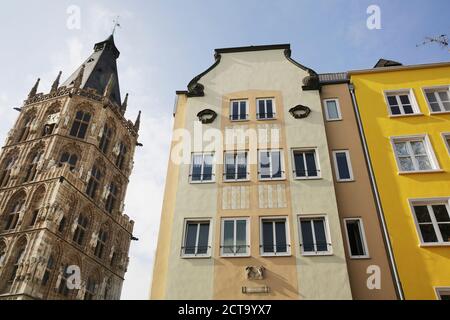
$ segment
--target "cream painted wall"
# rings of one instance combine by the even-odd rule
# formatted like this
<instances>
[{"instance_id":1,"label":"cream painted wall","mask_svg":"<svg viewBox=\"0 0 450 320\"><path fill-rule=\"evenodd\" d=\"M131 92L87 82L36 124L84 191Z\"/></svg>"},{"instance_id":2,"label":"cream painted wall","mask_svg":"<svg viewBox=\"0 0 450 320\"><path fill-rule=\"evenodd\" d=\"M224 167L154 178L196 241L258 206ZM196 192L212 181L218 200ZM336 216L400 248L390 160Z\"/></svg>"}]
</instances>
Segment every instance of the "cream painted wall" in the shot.
<instances>
[{"instance_id":1,"label":"cream painted wall","mask_svg":"<svg viewBox=\"0 0 450 320\"><path fill-rule=\"evenodd\" d=\"M283 50L270 50L222 54L222 59L218 66L198 81L205 87L205 97L187 98L185 128L193 135L194 123L198 121L196 114L207 107L220 115L211 126L219 129L221 125L222 107L222 98L229 93L251 90L265 90L280 91L282 95L286 125L285 131L287 147L285 161L288 165L286 170L292 204L289 227L295 237L291 240L292 250L297 262L296 267L300 299L351 299L351 294L336 203L332 174L330 165L320 98L318 91L302 92L302 80L309 74L288 60L284 55ZM218 189L217 184L189 185L189 165L181 165L179 179L176 187L176 202L170 244L158 244L170 246L166 294L167 299L211 299L213 290L214 259L182 259L180 256L185 218L212 218L211 231L215 233L221 230L214 230L217 221ZM333 246L333 255L324 257L303 257L300 253L297 214L327 214ZM292 177L291 148L317 146L322 176L322 180L293 181ZM299 120L293 119L288 112L290 108L299 104L308 105L313 111L307 119Z\"/></svg>"}]
</instances>

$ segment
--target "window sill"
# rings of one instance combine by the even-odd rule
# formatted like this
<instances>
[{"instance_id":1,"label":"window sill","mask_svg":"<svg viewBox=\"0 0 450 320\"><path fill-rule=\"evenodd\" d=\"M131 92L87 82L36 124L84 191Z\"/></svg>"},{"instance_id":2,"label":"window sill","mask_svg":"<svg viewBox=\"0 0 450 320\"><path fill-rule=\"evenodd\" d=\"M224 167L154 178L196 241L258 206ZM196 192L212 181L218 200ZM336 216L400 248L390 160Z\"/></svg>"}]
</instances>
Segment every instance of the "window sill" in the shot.
<instances>
[{"instance_id":1,"label":"window sill","mask_svg":"<svg viewBox=\"0 0 450 320\"><path fill-rule=\"evenodd\" d=\"M446 243L423 243L419 244L419 247L423 248L438 247L450 247L450 242Z\"/></svg>"},{"instance_id":2,"label":"window sill","mask_svg":"<svg viewBox=\"0 0 450 320\"><path fill-rule=\"evenodd\" d=\"M196 185L207 184L213 184L216 182L214 181L191 181L188 183Z\"/></svg>"},{"instance_id":3,"label":"window sill","mask_svg":"<svg viewBox=\"0 0 450 320\"><path fill-rule=\"evenodd\" d=\"M257 121L268 121L277 120L277 118L266 118L268 119L257 118Z\"/></svg>"},{"instance_id":4,"label":"window sill","mask_svg":"<svg viewBox=\"0 0 450 320\"><path fill-rule=\"evenodd\" d=\"M308 253L302 252L301 255L305 257L315 257L328 256L332 256L335 255L331 252L314 252Z\"/></svg>"},{"instance_id":5,"label":"window sill","mask_svg":"<svg viewBox=\"0 0 450 320\"><path fill-rule=\"evenodd\" d=\"M326 119L326 122L334 122L343 121L343 119L341 118L337 118L339 119Z\"/></svg>"},{"instance_id":6,"label":"window sill","mask_svg":"<svg viewBox=\"0 0 450 320\"><path fill-rule=\"evenodd\" d=\"M222 254L221 253L220 258L226 259L231 258L231 259L238 258L248 258L252 256L250 254L240 255L230 255Z\"/></svg>"},{"instance_id":7,"label":"window sill","mask_svg":"<svg viewBox=\"0 0 450 320\"><path fill-rule=\"evenodd\" d=\"M235 122L248 122L251 120L249 119L240 119L236 120L230 119L229 121L234 123Z\"/></svg>"},{"instance_id":8,"label":"window sill","mask_svg":"<svg viewBox=\"0 0 450 320\"><path fill-rule=\"evenodd\" d=\"M352 260L368 260L372 258L369 256L350 256L349 258Z\"/></svg>"},{"instance_id":9,"label":"window sill","mask_svg":"<svg viewBox=\"0 0 450 320\"><path fill-rule=\"evenodd\" d=\"M279 253L280 254L264 253L260 253L261 257L268 257L272 258L281 257L290 257L293 255L290 252L288 253L283 253L285 254Z\"/></svg>"},{"instance_id":10,"label":"window sill","mask_svg":"<svg viewBox=\"0 0 450 320\"><path fill-rule=\"evenodd\" d=\"M394 115L390 114L389 117L390 118L398 118L409 117L424 116L424 114L422 113L413 113L411 114L404 114Z\"/></svg>"},{"instance_id":11,"label":"window sill","mask_svg":"<svg viewBox=\"0 0 450 320\"><path fill-rule=\"evenodd\" d=\"M433 111L430 111L430 115L441 115L450 114L450 111L435 111L437 112Z\"/></svg>"},{"instance_id":12,"label":"window sill","mask_svg":"<svg viewBox=\"0 0 450 320\"><path fill-rule=\"evenodd\" d=\"M184 259L210 259L211 257L211 255L182 255L181 258Z\"/></svg>"},{"instance_id":13,"label":"window sill","mask_svg":"<svg viewBox=\"0 0 450 320\"><path fill-rule=\"evenodd\" d=\"M287 179L284 177L282 178L271 178L273 179L267 178L269 179L265 178L259 178L258 180L261 182L279 181L284 181Z\"/></svg>"},{"instance_id":14,"label":"window sill","mask_svg":"<svg viewBox=\"0 0 450 320\"><path fill-rule=\"evenodd\" d=\"M348 183L355 182L355 179L349 179L345 180L336 180L337 183Z\"/></svg>"},{"instance_id":15,"label":"window sill","mask_svg":"<svg viewBox=\"0 0 450 320\"><path fill-rule=\"evenodd\" d=\"M445 172L444 170L440 169L436 169L434 170L430 170L412 171L401 171L397 173L400 175L408 175L419 174L436 173L441 173Z\"/></svg>"},{"instance_id":16,"label":"window sill","mask_svg":"<svg viewBox=\"0 0 450 320\"><path fill-rule=\"evenodd\" d=\"M223 180L224 183L234 183L249 182L252 180L248 179L240 179L238 180Z\"/></svg>"},{"instance_id":17,"label":"window sill","mask_svg":"<svg viewBox=\"0 0 450 320\"><path fill-rule=\"evenodd\" d=\"M302 181L303 180L321 180L324 178L320 177L294 177L294 180Z\"/></svg>"}]
</instances>

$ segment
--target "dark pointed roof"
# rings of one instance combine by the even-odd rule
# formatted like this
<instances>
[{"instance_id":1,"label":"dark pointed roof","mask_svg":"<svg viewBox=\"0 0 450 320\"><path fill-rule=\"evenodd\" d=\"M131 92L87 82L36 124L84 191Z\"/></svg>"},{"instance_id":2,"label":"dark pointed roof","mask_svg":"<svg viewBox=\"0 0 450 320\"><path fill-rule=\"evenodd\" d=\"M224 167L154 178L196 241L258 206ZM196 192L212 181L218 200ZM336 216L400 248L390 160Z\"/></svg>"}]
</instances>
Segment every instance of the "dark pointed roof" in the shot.
<instances>
[{"instance_id":1,"label":"dark pointed roof","mask_svg":"<svg viewBox=\"0 0 450 320\"><path fill-rule=\"evenodd\" d=\"M375 66L374 67L374 68L389 67L397 66L401 66L403 65L399 62L391 60L383 59L379 59L379 60Z\"/></svg>"},{"instance_id":2,"label":"dark pointed roof","mask_svg":"<svg viewBox=\"0 0 450 320\"><path fill-rule=\"evenodd\" d=\"M120 106L121 104L121 98L117 67L116 61L121 54L115 45L113 34L104 41L95 44L94 51L88 59L63 83L62 86L73 87L75 79L76 79L83 65L85 66L83 77L80 88L85 89L90 88L96 90L98 94L103 95L110 79L111 75L113 75L113 87L111 90L110 100L116 103Z\"/></svg>"}]
</instances>

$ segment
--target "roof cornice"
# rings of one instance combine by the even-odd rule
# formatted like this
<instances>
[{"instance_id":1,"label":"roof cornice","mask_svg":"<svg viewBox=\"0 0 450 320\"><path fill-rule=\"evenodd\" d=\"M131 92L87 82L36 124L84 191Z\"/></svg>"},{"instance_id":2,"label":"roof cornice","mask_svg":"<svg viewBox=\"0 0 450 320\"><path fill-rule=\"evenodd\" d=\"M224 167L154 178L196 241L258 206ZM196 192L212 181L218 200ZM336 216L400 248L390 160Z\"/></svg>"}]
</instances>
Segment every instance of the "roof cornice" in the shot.
<instances>
[{"instance_id":1,"label":"roof cornice","mask_svg":"<svg viewBox=\"0 0 450 320\"><path fill-rule=\"evenodd\" d=\"M381 73L388 72L403 71L421 69L433 68L446 67L450 67L450 62L439 62L441 63L422 64L398 66L386 67L381 67L379 68L369 69L353 70L348 72L349 76L356 75L371 73Z\"/></svg>"}]
</instances>

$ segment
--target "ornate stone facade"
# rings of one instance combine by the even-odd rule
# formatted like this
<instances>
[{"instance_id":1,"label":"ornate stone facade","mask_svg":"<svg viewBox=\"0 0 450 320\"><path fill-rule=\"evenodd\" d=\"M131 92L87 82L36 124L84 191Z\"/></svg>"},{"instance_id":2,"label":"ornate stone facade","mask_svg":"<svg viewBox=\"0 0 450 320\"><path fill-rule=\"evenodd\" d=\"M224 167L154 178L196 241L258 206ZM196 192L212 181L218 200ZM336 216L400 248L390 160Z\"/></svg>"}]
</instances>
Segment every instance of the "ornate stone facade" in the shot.
<instances>
[{"instance_id":1,"label":"ornate stone facade","mask_svg":"<svg viewBox=\"0 0 450 320\"><path fill-rule=\"evenodd\" d=\"M124 199L133 165L133 156L137 142L140 118L134 123L124 118L128 97L120 104L116 63L119 53L111 37L105 41L95 45L95 53L63 85L59 87L59 74L49 94L37 93L39 82L34 86L20 111L16 124L9 133L0 157L0 299L119 299L128 262L128 254L134 224L124 212Z\"/></svg>"}]
</instances>

